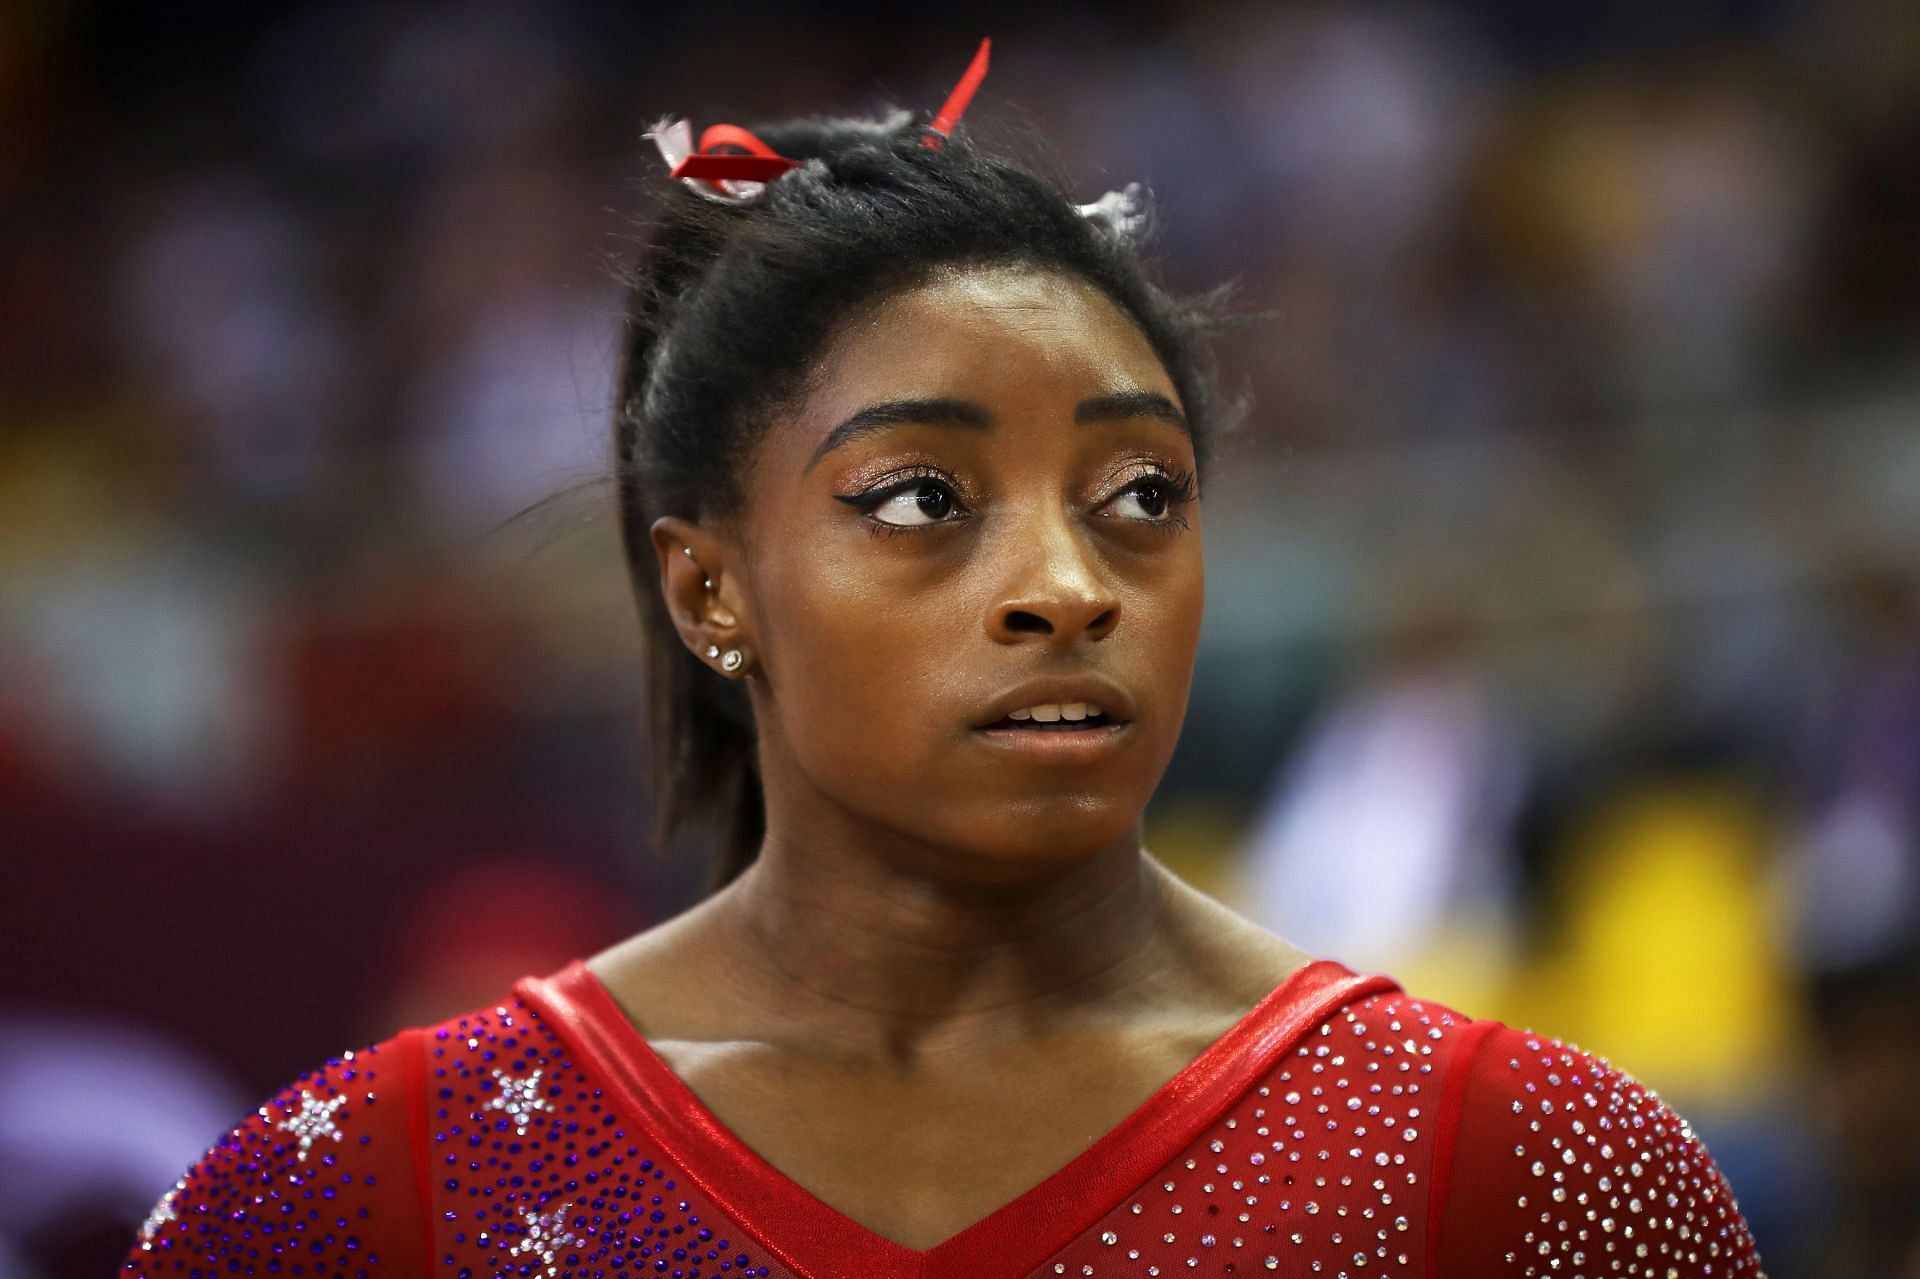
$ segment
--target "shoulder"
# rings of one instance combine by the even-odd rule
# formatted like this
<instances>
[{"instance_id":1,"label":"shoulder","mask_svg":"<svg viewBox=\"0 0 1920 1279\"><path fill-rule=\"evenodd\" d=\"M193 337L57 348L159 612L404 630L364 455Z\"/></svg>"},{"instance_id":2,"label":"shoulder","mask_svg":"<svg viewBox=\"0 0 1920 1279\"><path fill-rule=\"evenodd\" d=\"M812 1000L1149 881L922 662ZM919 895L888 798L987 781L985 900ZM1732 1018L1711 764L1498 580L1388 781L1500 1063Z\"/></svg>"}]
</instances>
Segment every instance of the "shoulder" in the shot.
<instances>
[{"instance_id":1,"label":"shoulder","mask_svg":"<svg viewBox=\"0 0 1920 1279\"><path fill-rule=\"evenodd\" d=\"M305 1275L420 1275L434 1254L434 1150L452 1142L501 1148L547 1136L588 1090L561 1041L522 991L522 982L505 999L325 1060L292 1080L239 1121L161 1196L135 1236L122 1275L176 1275L284 1270Z\"/></svg>"},{"instance_id":2,"label":"shoulder","mask_svg":"<svg viewBox=\"0 0 1920 1279\"><path fill-rule=\"evenodd\" d=\"M573 965L553 975L525 978L500 1000L338 1055L297 1076L242 1119L165 1191L139 1229L121 1271L126 1276L269 1272L310 1277L427 1274L431 1259L458 1245L463 1227L435 1198L492 1203L502 1191L502 1159L551 1140L569 1144L581 1121L602 1109L597 1082L588 1080L555 1028L566 1009L539 995L569 990ZM484 1146L494 1152L486 1166L447 1152ZM524 1248L524 1225L511 1220L501 1237Z\"/></svg>"},{"instance_id":3,"label":"shoulder","mask_svg":"<svg viewBox=\"0 0 1920 1279\"><path fill-rule=\"evenodd\" d=\"M1670 1277L1758 1275L1760 1262L1730 1186L1691 1125L1648 1086L1601 1057L1562 1041L1484 1020L1474 1022L1448 1080L1441 1122L1444 1138L1433 1165L1433 1214L1440 1273L1479 1274L1501 1264L1524 1276L1590 1271Z\"/></svg>"},{"instance_id":4,"label":"shoulder","mask_svg":"<svg viewBox=\"0 0 1920 1279\"><path fill-rule=\"evenodd\" d=\"M390 1263L401 1271L421 1260L416 1190L409 1138L410 1057L418 1032L405 1031L386 1040L334 1057L294 1078L229 1130L162 1195L140 1228L122 1268L123 1275L150 1275L277 1269L278 1257L299 1258L309 1274L358 1275Z\"/></svg>"},{"instance_id":5,"label":"shoulder","mask_svg":"<svg viewBox=\"0 0 1920 1279\"><path fill-rule=\"evenodd\" d=\"M1728 1183L1693 1127L1651 1088L1595 1053L1364 980L1301 1038L1277 1077L1294 1148L1284 1159L1332 1163L1342 1155L1373 1165L1370 1179L1321 1173L1310 1178L1321 1209L1337 1194L1335 1211L1367 1217L1391 1211L1398 1236L1425 1249L1428 1273L1439 1276L1603 1274L1688 1279L1761 1274L1753 1240Z\"/></svg>"}]
</instances>

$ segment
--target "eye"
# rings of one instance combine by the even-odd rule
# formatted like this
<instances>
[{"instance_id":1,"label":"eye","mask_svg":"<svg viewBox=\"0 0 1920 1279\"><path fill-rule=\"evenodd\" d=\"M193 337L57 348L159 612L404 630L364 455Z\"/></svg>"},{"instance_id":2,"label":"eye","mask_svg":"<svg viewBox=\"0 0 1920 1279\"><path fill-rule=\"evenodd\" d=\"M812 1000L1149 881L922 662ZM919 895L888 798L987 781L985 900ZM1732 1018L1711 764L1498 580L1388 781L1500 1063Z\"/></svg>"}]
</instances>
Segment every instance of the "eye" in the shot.
<instances>
[{"instance_id":1,"label":"eye","mask_svg":"<svg viewBox=\"0 0 1920 1279\"><path fill-rule=\"evenodd\" d=\"M1191 473L1183 472L1173 476L1157 473L1142 474L1131 481L1113 500L1124 518L1146 523L1183 527L1187 521L1173 512L1173 508L1193 500L1196 496ZM1126 507L1130 502L1138 514L1127 513Z\"/></svg>"},{"instance_id":2,"label":"eye","mask_svg":"<svg viewBox=\"0 0 1920 1279\"><path fill-rule=\"evenodd\" d=\"M869 514L881 522L898 526L916 526L939 522L957 506L954 496L944 484L930 480L915 480L891 489L876 504L869 508Z\"/></svg>"},{"instance_id":3,"label":"eye","mask_svg":"<svg viewBox=\"0 0 1920 1279\"><path fill-rule=\"evenodd\" d=\"M952 482L939 473L926 469L909 473L905 478L879 485L858 494L835 494L835 499L863 511L862 523L871 534L886 535L953 522L964 517Z\"/></svg>"}]
</instances>

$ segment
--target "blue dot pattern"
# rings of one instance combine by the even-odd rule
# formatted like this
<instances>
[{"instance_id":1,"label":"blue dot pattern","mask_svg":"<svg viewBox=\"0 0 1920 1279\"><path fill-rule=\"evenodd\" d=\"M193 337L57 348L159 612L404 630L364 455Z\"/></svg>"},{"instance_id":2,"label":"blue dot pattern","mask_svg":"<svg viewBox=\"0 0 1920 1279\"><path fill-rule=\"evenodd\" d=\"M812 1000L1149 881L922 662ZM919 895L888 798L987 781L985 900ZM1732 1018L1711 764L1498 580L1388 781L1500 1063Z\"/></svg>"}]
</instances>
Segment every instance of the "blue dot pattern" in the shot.
<instances>
[{"instance_id":1,"label":"blue dot pattern","mask_svg":"<svg viewBox=\"0 0 1920 1279\"><path fill-rule=\"evenodd\" d=\"M622 1119L534 1010L517 999L421 1030L410 1030L300 1076L215 1145L155 1205L122 1268L128 1276L283 1275L305 1279L442 1274L450 1277L655 1275L671 1279L793 1279Z\"/></svg>"}]
</instances>

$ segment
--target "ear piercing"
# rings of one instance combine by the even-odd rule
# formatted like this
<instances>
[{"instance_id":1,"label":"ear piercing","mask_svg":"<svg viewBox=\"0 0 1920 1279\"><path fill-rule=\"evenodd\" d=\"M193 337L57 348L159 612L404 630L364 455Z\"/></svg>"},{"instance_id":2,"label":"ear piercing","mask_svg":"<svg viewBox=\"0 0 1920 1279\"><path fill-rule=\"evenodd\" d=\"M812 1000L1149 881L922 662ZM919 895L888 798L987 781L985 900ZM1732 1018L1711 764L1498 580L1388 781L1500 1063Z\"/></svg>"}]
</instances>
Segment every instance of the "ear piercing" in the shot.
<instances>
[{"instance_id":1,"label":"ear piercing","mask_svg":"<svg viewBox=\"0 0 1920 1279\"><path fill-rule=\"evenodd\" d=\"M705 652L708 659L720 658L722 669L730 673L737 671L744 665L744 655L737 649L729 649L724 652L716 644L709 644ZM691 561L693 555L691 548L683 545L683 551ZM711 579L706 577L705 585L710 591L713 586Z\"/></svg>"},{"instance_id":2,"label":"ear piercing","mask_svg":"<svg viewBox=\"0 0 1920 1279\"><path fill-rule=\"evenodd\" d=\"M710 577L703 576L703 582L705 587L709 590L713 589L713 584ZM683 551L691 561L694 559L692 551L690 547L683 545Z\"/></svg>"},{"instance_id":3,"label":"ear piercing","mask_svg":"<svg viewBox=\"0 0 1920 1279\"><path fill-rule=\"evenodd\" d=\"M706 655L709 659L720 657L722 668L728 672L738 671L745 661L741 652L736 649L725 650L724 654L718 645L710 644L705 651Z\"/></svg>"}]
</instances>

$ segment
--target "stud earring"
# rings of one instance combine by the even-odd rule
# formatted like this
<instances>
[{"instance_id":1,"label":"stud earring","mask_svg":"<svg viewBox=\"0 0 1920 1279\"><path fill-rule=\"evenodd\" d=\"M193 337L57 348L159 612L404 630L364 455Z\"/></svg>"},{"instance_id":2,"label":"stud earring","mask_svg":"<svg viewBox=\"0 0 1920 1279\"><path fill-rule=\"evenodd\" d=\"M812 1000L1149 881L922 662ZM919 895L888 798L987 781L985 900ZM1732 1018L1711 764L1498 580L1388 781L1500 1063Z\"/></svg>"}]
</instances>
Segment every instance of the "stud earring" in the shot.
<instances>
[{"instance_id":1,"label":"stud earring","mask_svg":"<svg viewBox=\"0 0 1920 1279\"><path fill-rule=\"evenodd\" d=\"M713 583L710 577L703 575L703 583L706 589L713 590ZM690 547L683 545L683 553L697 564Z\"/></svg>"},{"instance_id":2,"label":"stud earring","mask_svg":"<svg viewBox=\"0 0 1920 1279\"><path fill-rule=\"evenodd\" d=\"M722 659L722 668L728 672L733 672L739 670L745 660L738 649L728 649Z\"/></svg>"},{"instance_id":3,"label":"stud earring","mask_svg":"<svg viewBox=\"0 0 1920 1279\"><path fill-rule=\"evenodd\" d=\"M706 650L706 656L711 659L719 656L721 651L718 645L710 644Z\"/></svg>"}]
</instances>

